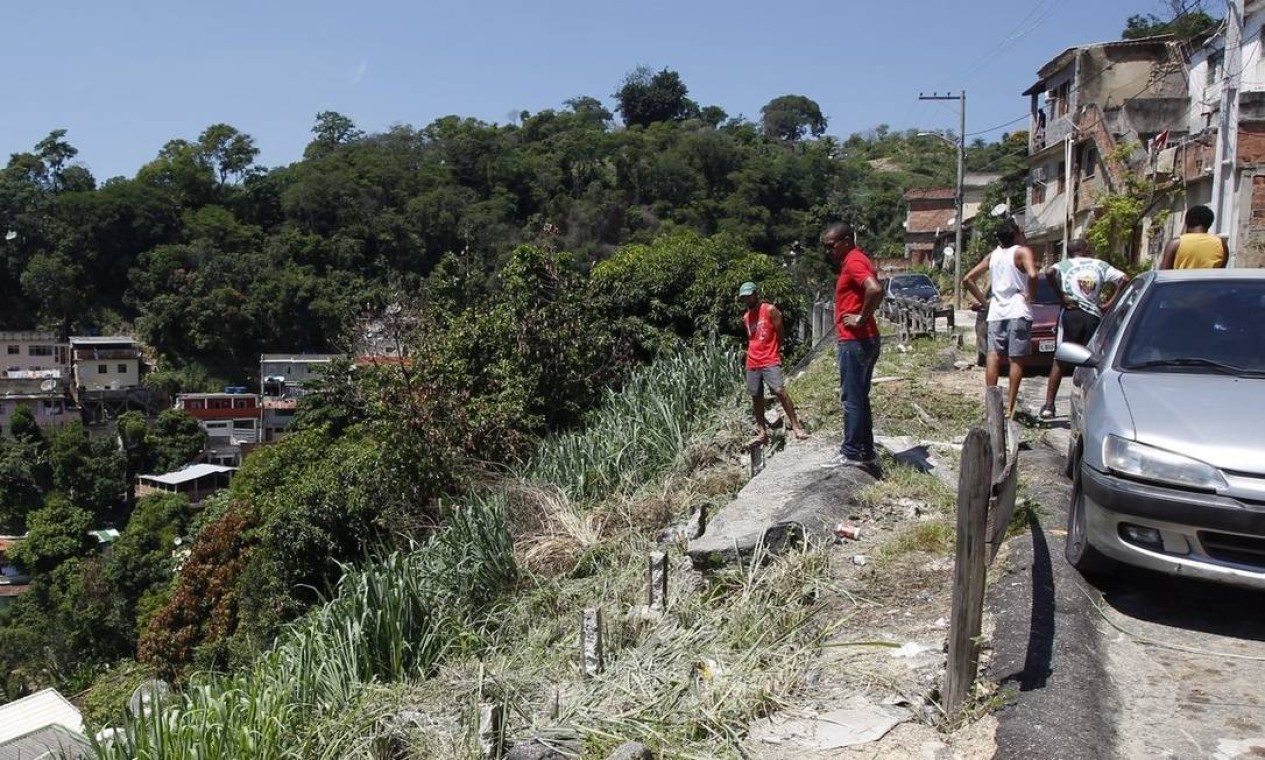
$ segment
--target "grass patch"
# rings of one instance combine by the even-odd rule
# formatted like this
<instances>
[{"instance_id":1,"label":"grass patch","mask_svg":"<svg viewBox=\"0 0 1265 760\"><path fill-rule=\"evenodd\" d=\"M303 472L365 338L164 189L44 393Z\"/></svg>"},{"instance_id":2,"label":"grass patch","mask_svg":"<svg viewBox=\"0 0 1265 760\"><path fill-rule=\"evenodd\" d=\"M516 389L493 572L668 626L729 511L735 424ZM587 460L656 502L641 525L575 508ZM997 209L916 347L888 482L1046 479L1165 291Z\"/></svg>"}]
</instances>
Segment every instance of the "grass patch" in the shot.
<instances>
[{"instance_id":1,"label":"grass patch","mask_svg":"<svg viewBox=\"0 0 1265 760\"><path fill-rule=\"evenodd\" d=\"M933 512L952 513L956 503L956 493L936 477L922 472L889 458L884 459L884 479L873 483L862 490L855 497L859 505L872 508L906 499L927 504Z\"/></svg>"},{"instance_id":2,"label":"grass patch","mask_svg":"<svg viewBox=\"0 0 1265 760\"><path fill-rule=\"evenodd\" d=\"M955 545L956 528L948 519L937 519L917 523L904 528L897 536L883 546L879 553L881 559L890 560L916 553L937 554L945 554L951 552Z\"/></svg>"}]
</instances>

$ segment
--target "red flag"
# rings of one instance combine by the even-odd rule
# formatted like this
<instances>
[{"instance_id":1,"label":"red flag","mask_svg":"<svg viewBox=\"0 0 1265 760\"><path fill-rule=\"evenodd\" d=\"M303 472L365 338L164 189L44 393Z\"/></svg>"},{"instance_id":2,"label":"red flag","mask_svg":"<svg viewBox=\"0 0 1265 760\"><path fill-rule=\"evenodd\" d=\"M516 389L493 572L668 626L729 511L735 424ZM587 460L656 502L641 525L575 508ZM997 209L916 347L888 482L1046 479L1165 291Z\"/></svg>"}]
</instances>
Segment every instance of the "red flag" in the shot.
<instances>
[{"instance_id":1,"label":"red flag","mask_svg":"<svg viewBox=\"0 0 1265 760\"><path fill-rule=\"evenodd\" d=\"M1153 138L1152 138L1149 144L1150 151L1153 153L1157 153L1163 150L1166 146L1170 130L1166 129Z\"/></svg>"}]
</instances>

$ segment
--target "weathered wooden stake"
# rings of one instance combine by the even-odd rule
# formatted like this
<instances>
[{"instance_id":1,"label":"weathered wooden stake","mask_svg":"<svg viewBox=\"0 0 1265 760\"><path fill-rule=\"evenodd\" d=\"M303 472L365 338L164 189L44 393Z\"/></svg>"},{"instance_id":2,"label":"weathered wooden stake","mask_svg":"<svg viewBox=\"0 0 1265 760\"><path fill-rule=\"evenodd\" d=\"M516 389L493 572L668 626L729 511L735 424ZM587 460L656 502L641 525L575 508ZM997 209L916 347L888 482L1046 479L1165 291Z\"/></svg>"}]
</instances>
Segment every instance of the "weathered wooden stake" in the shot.
<instances>
[{"instance_id":1,"label":"weathered wooden stake","mask_svg":"<svg viewBox=\"0 0 1265 760\"><path fill-rule=\"evenodd\" d=\"M487 703L480 703L479 708L479 721L478 734L481 756L485 760L501 760L505 752L503 710L499 704Z\"/></svg>"},{"instance_id":2,"label":"weathered wooden stake","mask_svg":"<svg viewBox=\"0 0 1265 760\"><path fill-rule=\"evenodd\" d=\"M988 434L981 429L972 429L967 436L962 453L957 506L957 540L946 681L943 695L945 712L953 720L967 699L977 674L986 571L985 554L985 534L991 486L991 466Z\"/></svg>"},{"instance_id":3,"label":"weathered wooden stake","mask_svg":"<svg viewBox=\"0 0 1265 760\"><path fill-rule=\"evenodd\" d=\"M764 446L760 444L754 444L749 447L750 455L750 475L753 479L763 470L764 464L764 454L763 452Z\"/></svg>"},{"instance_id":4,"label":"weathered wooden stake","mask_svg":"<svg viewBox=\"0 0 1265 760\"><path fill-rule=\"evenodd\" d=\"M662 611L666 609L668 594L668 565L667 554L662 552L654 552L649 555L648 567L649 583L648 605L651 610Z\"/></svg>"},{"instance_id":5,"label":"weathered wooden stake","mask_svg":"<svg viewBox=\"0 0 1265 760\"><path fill-rule=\"evenodd\" d=\"M595 677L604 671L602 611L598 608L589 608L582 611L581 630L581 645L582 669L584 677Z\"/></svg>"}]
</instances>

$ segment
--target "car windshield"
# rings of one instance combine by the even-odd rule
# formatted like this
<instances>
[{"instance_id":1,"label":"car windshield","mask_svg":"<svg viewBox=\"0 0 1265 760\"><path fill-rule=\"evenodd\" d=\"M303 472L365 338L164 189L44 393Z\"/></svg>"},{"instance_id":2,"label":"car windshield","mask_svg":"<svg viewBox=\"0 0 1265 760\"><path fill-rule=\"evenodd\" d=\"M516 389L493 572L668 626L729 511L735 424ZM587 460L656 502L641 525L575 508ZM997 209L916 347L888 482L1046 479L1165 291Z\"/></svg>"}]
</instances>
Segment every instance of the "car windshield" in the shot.
<instances>
[{"instance_id":1,"label":"car windshield","mask_svg":"<svg viewBox=\"0 0 1265 760\"><path fill-rule=\"evenodd\" d=\"M934 284L928 276L920 274L915 274L911 275L900 275L892 278L891 283L891 289L895 291L917 288L929 287L934 288Z\"/></svg>"},{"instance_id":2,"label":"car windshield","mask_svg":"<svg viewBox=\"0 0 1265 760\"><path fill-rule=\"evenodd\" d=\"M1265 281L1216 280L1157 283L1131 320L1133 326L1121 347L1120 367L1127 370L1265 376Z\"/></svg>"}]
</instances>

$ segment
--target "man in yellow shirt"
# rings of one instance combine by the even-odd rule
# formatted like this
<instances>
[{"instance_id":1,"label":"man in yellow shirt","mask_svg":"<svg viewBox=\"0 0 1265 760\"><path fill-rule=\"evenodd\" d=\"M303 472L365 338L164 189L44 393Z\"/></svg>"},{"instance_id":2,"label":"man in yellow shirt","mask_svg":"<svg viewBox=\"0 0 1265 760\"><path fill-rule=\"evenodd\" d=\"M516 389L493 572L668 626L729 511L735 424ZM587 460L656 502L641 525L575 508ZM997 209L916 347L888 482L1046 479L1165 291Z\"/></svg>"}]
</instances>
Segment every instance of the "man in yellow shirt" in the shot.
<instances>
[{"instance_id":1,"label":"man in yellow shirt","mask_svg":"<svg viewBox=\"0 0 1265 760\"><path fill-rule=\"evenodd\" d=\"M1214 213L1206 206L1201 205L1190 208L1186 215L1185 224L1185 232L1166 246L1157 269L1182 269L1225 268L1229 254L1227 243L1218 236L1209 233L1215 219Z\"/></svg>"}]
</instances>

